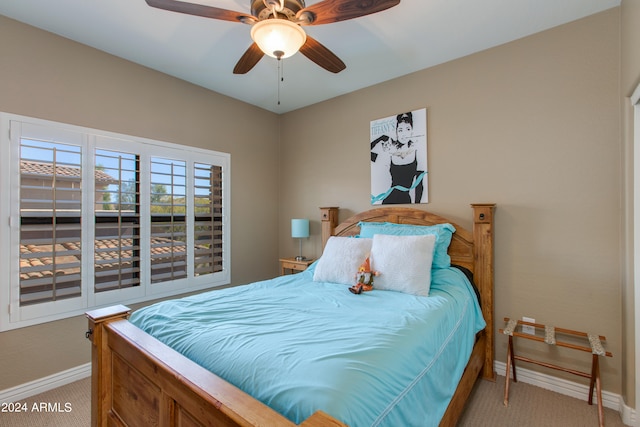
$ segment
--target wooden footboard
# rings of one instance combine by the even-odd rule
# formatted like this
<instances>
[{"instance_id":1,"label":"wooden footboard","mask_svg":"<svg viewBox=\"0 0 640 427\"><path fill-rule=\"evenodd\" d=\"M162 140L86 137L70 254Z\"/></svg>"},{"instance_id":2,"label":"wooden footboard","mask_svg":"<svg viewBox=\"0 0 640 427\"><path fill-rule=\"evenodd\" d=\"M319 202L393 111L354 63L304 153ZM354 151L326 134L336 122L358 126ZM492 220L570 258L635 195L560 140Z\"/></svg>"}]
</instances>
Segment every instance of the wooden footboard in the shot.
<instances>
[{"instance_id":1,"label":"wooden footboard","mask_svg":"<svg viewBox=\"0 0 640 427\"><path fill-rule=\"evenodd\" d=\"M130 309L120 305L86 313L90 327L86 334L92 345L91 425L95 427L118 426L225 426L274 426L294 427L294 423L239 389L198 365L128 322ZM474 205L474 226L472 234L458 226L449 250L453 262L468 268L473 272L481 296L482 310L488 326L479 335L464 374L441 422L440 426L454 426L478 376L493 380L493 205ZM322 215L323 242L332 234L351 235L360 220L381 220L424 225L448 221L443 218L414 209L391 208L374 210L353 217L337 227L337 208L323 208ZM337 427L346 425L319 410L299 425L306 427Z\"/></svg>"}]
</instances>

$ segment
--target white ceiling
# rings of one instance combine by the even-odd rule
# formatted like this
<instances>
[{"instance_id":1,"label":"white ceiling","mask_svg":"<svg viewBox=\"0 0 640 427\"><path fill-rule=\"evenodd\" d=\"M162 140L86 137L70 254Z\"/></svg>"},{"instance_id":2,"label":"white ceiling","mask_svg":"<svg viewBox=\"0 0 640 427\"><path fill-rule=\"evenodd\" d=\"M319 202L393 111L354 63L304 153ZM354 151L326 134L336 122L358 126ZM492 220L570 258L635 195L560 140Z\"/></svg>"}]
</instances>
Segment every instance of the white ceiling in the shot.
<instances>
[{"instance_id":1,"label":"white ceiling","mask_svg":"<svg viewBox=\"0 0 640 427\"><path fill-rule=\"evenodd\" d=\"M284 82L280 86L281 105L277 105L278 93L277 61L266 56L246 75L235 75L231 72L237 61L251 43L248 25L193 16L151 8L142 0L0 0L0 14L51 32L226 95L277 113L287 112L520 38L574 20L620 5L620 0L402 0L398 6L376 14L332 24L304 27L307 33L331 50L345 62L347 68L337 75L324 70L299 53L283 61ZM205 4L249 14L251 0L190 0L195 3ZM307 7L321 0L306 0Z\"/></svg>"}]
</instances>

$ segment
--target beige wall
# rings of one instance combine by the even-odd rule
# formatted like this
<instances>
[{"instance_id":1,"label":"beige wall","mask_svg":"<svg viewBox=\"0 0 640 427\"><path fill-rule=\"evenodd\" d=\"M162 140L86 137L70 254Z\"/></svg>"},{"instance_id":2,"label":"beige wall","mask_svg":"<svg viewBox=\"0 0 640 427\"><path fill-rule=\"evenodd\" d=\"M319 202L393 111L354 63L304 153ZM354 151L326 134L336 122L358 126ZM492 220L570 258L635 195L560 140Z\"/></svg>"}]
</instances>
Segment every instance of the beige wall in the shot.
<instances>
[{"instance_id":1,"label":"beige wall","mask_svg":"<svg viewBox=\"0 0 640 427\"><path fill-rule=\"evenodd\" d=\"M637 24L640 20L640 2L633 0L623 0L621 6L621 90L623 143L624 155L622 161L624 171L622 192L624 196L623 213L623 236L633 237L633 206L634 202L633 171L633 111L629 98L640 81L640 28ZM625 252L623 268L625 280L622 290L623 294L622 300L623 326L623 354L625 359L626 373L622 378L623 395L628 404L634 407L637 397L636 392L637 370L635 364L635 351L639 344L635 341L636 333L634 326L634 281L633 277L634 263L633 238L627 238L622 242Z\"/></svg>"},{"instance_id":2,"label":"beige wall","mask_svg":"<svg viewBox=\"0 0 640 427\"><path fill-rule=\"evenodd\" d=\"M429 204L423 208L448 216L463 226L471 226L471 202L497 202L495 234L496 318L530 316L540 322L573 329L597 332L607 337L606 347L616 356L602 361L604 389L621 394L624 371L621 340L620 203L621 169L619 79L619 12L617 8L545 32L283 115L282 122L280 199L281 256L295 252L294 242L287 237L286 220L300 215L313 219L312 238L305 244L307 254L320 255L319 206L339 206L344 209L339 218L370 208L369 121L397 113L427 107L428 119ZM532 356L564 361L589 372L590 355L537 344L526 350ZM506 340L499 335L496 346L496 359L505 362Z\"/></svg>"},{"instance_id":3,"label":"beige wall","mask_svg":"<svg viewBox=\"0 0 640 427\"><path fill-rule=\"evenodd\" d=\"M243 283L276 275L278 250L273 243L278 237L276 226L278 213L278 116L260 109L170 77L0 16L0 95L0 111L57 121L99 129L231 153L231 218L232 283ZM89 362L89 342L82 337L86 326L84 318L78 317L27 328L0 333L0 391L11 387Z\"/></svg>"}]
</instances>

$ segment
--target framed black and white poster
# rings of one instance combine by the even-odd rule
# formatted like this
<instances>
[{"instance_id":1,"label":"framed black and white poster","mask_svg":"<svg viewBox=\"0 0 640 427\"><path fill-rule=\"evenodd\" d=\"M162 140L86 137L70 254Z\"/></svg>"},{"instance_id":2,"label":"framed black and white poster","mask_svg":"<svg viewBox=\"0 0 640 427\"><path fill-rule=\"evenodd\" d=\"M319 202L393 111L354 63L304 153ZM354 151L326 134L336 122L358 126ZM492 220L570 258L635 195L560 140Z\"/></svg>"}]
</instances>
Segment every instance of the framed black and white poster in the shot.
<instances>
[{"instance_id":1,"label":"framed black and white poster","mask_svg":"<svg viewBox=\"0 0 640 427\"><path fill-rule=\"evenodd\" d=\"M426 108L424 108L371 121L370 126L371 156L371 204L405 204L428 203L427 146L427 121Z\"/></svg>"}]
</instances>

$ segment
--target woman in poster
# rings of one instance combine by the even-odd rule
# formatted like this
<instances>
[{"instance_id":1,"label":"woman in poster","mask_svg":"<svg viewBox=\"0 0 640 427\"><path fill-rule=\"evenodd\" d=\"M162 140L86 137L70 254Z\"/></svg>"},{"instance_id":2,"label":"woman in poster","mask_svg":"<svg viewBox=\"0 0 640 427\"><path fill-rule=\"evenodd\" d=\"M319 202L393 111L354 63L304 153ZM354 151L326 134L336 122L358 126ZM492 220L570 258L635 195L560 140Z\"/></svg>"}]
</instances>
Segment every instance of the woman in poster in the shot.
<instances>
[{"instance_id":1,"label":"woman in poster","mask_svg":"<svg viewBox=\"0 0 640 427\"><path fill-rule=\"evenodd\" d=\"M421 203L423 198L424 186L423 180L426 173L426 161L420 161L419 144L415 139L413 131L414 120L412 111L396 115L395 122L395 139L386 134L378 137L371 142L371 161L378 164L378 168L372 167L372 178L380 184L383 166L388 172L388 190L382 193L373 192L372 199L372 204L400 204ZM421 147L424 151L426 155L426 147Z\"/></svg>"}]
</instances>

